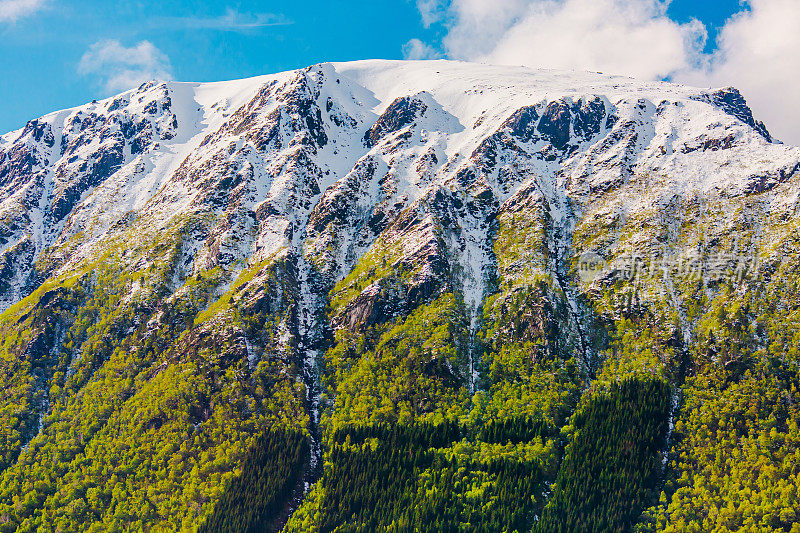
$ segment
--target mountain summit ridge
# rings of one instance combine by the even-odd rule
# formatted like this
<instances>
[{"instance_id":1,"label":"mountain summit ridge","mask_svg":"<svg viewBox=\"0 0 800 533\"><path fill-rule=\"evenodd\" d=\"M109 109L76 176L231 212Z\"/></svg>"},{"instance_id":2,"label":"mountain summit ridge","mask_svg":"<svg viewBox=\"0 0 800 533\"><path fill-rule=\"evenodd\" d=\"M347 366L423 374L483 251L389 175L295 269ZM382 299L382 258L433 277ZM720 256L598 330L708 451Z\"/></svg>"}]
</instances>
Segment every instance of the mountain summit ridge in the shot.
<instances>
[{"instance_id":1,"label":"mountain summit ridge","mask_svg":"<svg viewBox=\"0 0 800 533\"><path fill-rule=\"evenodd\" d=\"M580 168L596 164L598 151L623 150L622 141L631 141L631 135L650 135L649 146L640 138L628 148L640 167L655 158L666 160L665 173L713 176L700 183L680 186L765 188L764 181L786 180L798 158L796 149L784 146L765 147L772 140L765 128L755 121L737 90L707 91L660 82L640 82L629 78L588 73L491 66L445 61L417 62L371 61L323 64L305 69L235 81L206 83L150 82L117 96L48 115L28 123L25 128L0 136L0 209L5 219L18 218L3 230L3 253L6 264L15 256L36 260L46 247L61 244L80 231L101 235L128 213L141 211L162 191L178 187L162 212L153 212L163 222L167 214L194 209L187 204L197 191L176 177L188 160L208 158L208 141L226 131L231 139L241 138L242 126L230 132L230 121L269 88L311 75L327 100L319 103L319 133L332 128L339 146L332 150L317 138L315 150L323 152L325 172L341 179L376 148L358 142L355 135L344 144L350 130L367 130L397 98L412 98L425 91L440 108L438 114L424 113L418 128L444 135L437 143L426 143L446 162L445 181L467 166L475 149L490 149L491 138L514 112L531 105L555 117L548 132L540 121L541 140L555 149L541 158L560 162L556 165L542 164L542 173L555 173L564 161L577 182ZM709 169L673 152L718 151L722 154L742 152L745 145L770 151L769 164L758 166L746 160L728 171L724 161ZM570 100L575 104L598 96L605 124L582 139L564 119L567 105L553 107L556 102ZM25 276L7 270L3 276L6 307L27 292L7 285L25 285ZM590 184L583 180L582 187L603 187L619 178L602 168ZM671 129L680 129L683 143L670 141ZM628 129L613 128L621 113ZM88 219L106 219L92 230ZM420 184L407 182L419 198ZM662 149L665 153L653 155L652 148ZM634 130L642 126L659 131Z\"/></svg>"}]
</instances>

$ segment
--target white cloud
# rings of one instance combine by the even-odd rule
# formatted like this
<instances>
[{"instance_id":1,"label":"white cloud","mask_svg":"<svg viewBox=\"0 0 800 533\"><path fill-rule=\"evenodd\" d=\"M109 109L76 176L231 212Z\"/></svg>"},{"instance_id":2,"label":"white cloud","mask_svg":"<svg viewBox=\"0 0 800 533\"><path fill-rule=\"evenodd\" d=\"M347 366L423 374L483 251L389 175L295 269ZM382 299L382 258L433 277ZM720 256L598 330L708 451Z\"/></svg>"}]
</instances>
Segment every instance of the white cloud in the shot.
<instances>
[{"instance_id":1,"label":"white cloud","mask_svg":"<svg viewBox=\"0 0 800 533\"><path fill-rule=\"evenodd\" d=\"M157 19L153 23L157 25L190 29L200 29L243 32L273 26L290 25L294 23L282 14L266 13L242 13L235 9L228 7L224 15L217 17L172 17Z\"/></svg>"},{"instance_id":2,"label":"white cloud","mask_svg":"<svg viewBox=\"0 0 800 533\"><path fill-rule=\"evenodd\" d=\"M443 41L449 57L458 59L477 60L483 59L492 52L499 42L515 25L531 2L526 0L451 0L446 21L449 30Z\"/></svg>"},{"instance_id":3,"label":"white cloud","mask_svg":"<svg viewBox=\"0 0 800 533\"><path fill-rule=\"evenodd\" d=\"M440 21L446 13L447 1L445 0L417 0L416 4L422 18L423 25L427 28L433 24Z\"/></svg>"},{"instance_id":4,"label":"white cloud","mask_svg":"<svg viewBox=\"0 0 800 533\"><path fill-rule=\"evenodd\" d=\"M774 136L790 143L800 146L800 102L797 97L800 93L800 3L796 0L749 0L749 10L745 10L728 21L718 37L718 50L704 61L702 67L679 74L676 79L689 84L705 86L735 86L741 91L759 119L764 121Z\"/></svg>"},{"instance_id":5,"label":"white cloud","mask_svg":"<svg viewBox=\"0 0 800 533\"><path fill-rule=\"evenodd\" d=\"M442 53L434 48L418 39L412 39L403 46L403 54L405 58L410 60L433 59L437 59L442 57Z\"/></svg>"},{"instance_id":6,"label":"white cloud","mask_svg":"<svg viewBox=\"0 0 800 533\"><path fill-rule=\"evenodd\" d=\"M19 19L30 15L41 9L45 5L45 0L0 0L0 23L5 22L15 22Z\"/></svg>"},{"instance_id":7,"label":"white cloud","mask_svg":"<svg viewBox=\"0 0 800 533\"><path fill-rule=\"evenodd\" d=\"M530 67L587 70L626 75L643 79L668 79L700 86L734 86L740 89L757 115L779 139L800 145L800 105L792 96L800 93L800 0L743 0L743 10L726 24L719 35L717 50L710 55L703 55L707 35L705 26L697 20L682 24L670 19L667 13L670 0L451 0L417 0L424 24L442 22L447 30L441 44L447 57L498 64L525 65ZM413 39L403 48L425 58L424 51L436 48Z\"/></svg>"},{"instance_id":8,"label":"white cloud","mask_svg":"<svg viewBox=\"0 0 800 533\"><path fill-rule=\"evenodd\" d=\"M84 75L92 74L98 76L105 89L110 92L121 91L135 87L148 80L159 79L163 80L172 78L169 58L149 41L142 41L134 46L126 47L116 40L103 40L92 45L82 57L77 70Z\"/></svg>"},{"instance_id":9,"label":"white cloud","mask_svg":"<svg viewBox=\"0 0 800 533\"><path fill-rule=\"evenodd\" d=\"M668 4L659 0L494 0L490 2L479 0L454 0L450 7L454 17L443 43L450 57L483 61L498 64L525 65L544 68L560 68L599 71L650 79L662 78L690 67L692 59L706 38L705 28L697 21L679 25L665 15Z\"/></svg>"}]
</instances>

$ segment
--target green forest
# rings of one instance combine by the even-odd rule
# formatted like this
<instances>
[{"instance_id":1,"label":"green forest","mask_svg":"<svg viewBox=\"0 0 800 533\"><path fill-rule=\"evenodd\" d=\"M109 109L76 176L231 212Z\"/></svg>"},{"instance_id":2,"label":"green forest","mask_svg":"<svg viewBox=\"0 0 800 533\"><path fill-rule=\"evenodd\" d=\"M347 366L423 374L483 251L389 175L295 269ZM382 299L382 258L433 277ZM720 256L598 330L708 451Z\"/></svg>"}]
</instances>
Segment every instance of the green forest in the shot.
<instances>
[{"instance_id":1,"label":"green forest","mask_svg":"<svg viewBox=\"0 0 800 533\"><path fill-rule=\"evenodd\" d=\"M134 531L509 532L800 531L800 355L800 290L790 263L774 267L769 279L721 281L712 291L698 282L674 280L675 308L651 285L617 280L580 297L582 314L577 317L559 276L575 274L548 270L550 249L534 245L548 230L543 206L522 204L498 217L494 246L497 269L474 322L456 282L458 273L411 309L386 315L368 325L327 327L319 355L319 413L314 413L295 321L298 302L296 259L284 254L228 270L217 267L175 280L184 235L207 223L201 216L180 220L156 236L132 228L80 269L55 276L0 316L0 422L0 532ZM381 298L406 291L416 271L403 265L395 243L379 240L349 275L329 285L323 322L337 325L366 287L381 282ZM576 228L575 246L586 246L596 227Z\"/></svg>"}]
</instances>

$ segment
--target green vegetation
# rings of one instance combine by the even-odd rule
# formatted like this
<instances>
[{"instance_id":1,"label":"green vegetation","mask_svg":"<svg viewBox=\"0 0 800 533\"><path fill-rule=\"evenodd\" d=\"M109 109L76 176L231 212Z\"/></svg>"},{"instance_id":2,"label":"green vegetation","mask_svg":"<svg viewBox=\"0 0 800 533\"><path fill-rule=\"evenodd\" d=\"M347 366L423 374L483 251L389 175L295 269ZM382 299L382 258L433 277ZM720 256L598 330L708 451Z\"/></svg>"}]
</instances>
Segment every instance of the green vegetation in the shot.
<instances>
[{"instance_id":1,"label":"green vegetation","mask_svg":"<svg viewBox=\"0 0 800 533\"><path fill-rule=\"evenodd\" d=\"M429 305L418 308L407 318L373 328L360 335L340 330L337 337L338 343L326 357L327 383L331 394L335 394L336 399L328 423L334 430L352 424L398 422L407 424L417 420L439 422L464 415L468 395L465 386L468 338L466 316L462 305L454 295L447 293Z\"/></svg>"},{"instance_id":2,"label":"green vegetation","mask_svg":"<svg viewBox=\"0 0 800 533\"><path fill-rule=\"evenodd\" d=\"M177 291L171 290L182 241L192 220L148 240L129 234L129 240L108 243L102 255L76 273L53 280L2 315L4 371L14 373L5 383L3 411L5 432L2 441L5 464L0 478L0 531L58 530L62 531L193 530L210 512L236 474L255 437L271 427L304 435L308 419L303 407L304 392L290 346L281 346L279 326L289 309L280 261L253 267L254 272L242 274L221 304L209 307L230 274L214 269L188 277Z\"/></svg>"},{"instance_id":3,"label":"green vegetation","mask_svg":"<svg viewBox=\"0 0 800 533\"><path fill-rule=\"evenodd\" d=\"M255 441L242 461L241 474L232 481L218 502L214 506L214 511L205 524L198 530L202 533L233 532L253 533L274 530L282 513L287 513L291 498L297 490L297 484L302 478L309 455L307 438L302 432L268 431Z\"/></svg>"},{"instance_id":4,"label":"green vegetation","mask_svg":"<svg viewBox=\"0 0 800 533\"><path fill-rule=\"evenodd\" d=\"M289 532L454 531L552 532L563 531L800 531L800 283L795 278L800 229L795 221L774 221L775 233L759 238L745 216L758 205L737 198L709 208L692 199L670 200L677 213L670 220L652 208L631 219L608 210L616 195L632 192L624 187L592 207L573 235L577 250L599 249L610 262L635 249L673 259L699 248L705 256L732 251L734 234L758 245L762 276L704 281L670 270L630 280L616 274L592 283L564 279L562 258L551 258L552 222L536 194L511 200L496 219L494 249L497 268L474 325L470 322L454 272L410 309L400 303L373 322L336 328L367 286L380 282L379 297L404 298L417 266L404 262L402 244L382 236L344 279L328 287L327 323L321 326L319 424L313 423L298 326L297 273L293 258L279 255L257 263L185 271L184 247L191 235L214 222L209 216L177 221L157 235L131 228L102 244L95 256L49 280L0 318L0 531L285 531ZM322 443L320 478L313 480L311 443ZM61 264L56 252L39 266L49 272ZM573 300L567 281L578 284L582 294ZM641 183L628 185L645 196L651 193ZM703 249L707 232L721 238ZM723 212L733 213L724 224L712 222Z\"/></svg>"},{"instance_id":5,"label":"green vegetation","mask_svg":"<svg viewBox=\"0 0 800 533\"><path fill-rule=\"evenodd\" d=\"M611 386L609 392L594 395L578 409L570 425L575 434L571 438L553 490L553 494L534 530L538 532L629 531L651 499L661 470L661 451L664 447L670 411L670 388L660 380L641 381L630 379Z\"/></svg>"},{"instance_id":6,"label":"green vegetation","mask_svg":"<svg viewBox=\"0 0 800 533\"><path fill-rule=\"evenodd\" d=\"M334 287L330 294L330 306L336 315L345 308L347 303L351 301L367 287L374 282L389 278L392 284L401 283L409 278L413 272L402 265L401 261L403 257L401 243L392 243L380 238L374 243L348 275Z\"/></svg>"},{"instance_id":7,"label":"green vegetation","mask_svg":"<svg viewBox=\"0 0 800 533\"><path fill-rule=\"evenodd\" d=\"M333 347L326 354L324 375L330 402L321 419L326 452L324 475L286 526L289 531L529 531L544 507L548 481L556 478L563 445L560 429L578 402L582 380L569 341L561 334L567 320L563 295L553 289L541 267L527 268L530 239L521 239L516 237L498 241L509 281L497 280L503 291L485 301L481 331L472 339L461 295L447 292L409 313L360 331L337 330ZM332 292L331 316L335 316L376 279L402 280L406 274L401 262L378 260L375 247ZM475 357L478 390L470 394L470 357ZM505 219L509 228L525 219L523 214Z\"/></svg>"},{"instance_id":8,"label":"green vegetation","mask_svg":"<svg viewBox=\"0 0 800 533\"><path fill-rule=\"evenodd\" d=\"M797 531L800 506L797 492L800 481L800 412L797 407L799 377L796 369L770 368L774 374L767 378L758 376L764 367L755 373L748 371L738 382L727 385L714 377L704 376L689 380L684 389L684 399L674 433L674 441L667 479L658 505L648 512L641 527L641 531Z\"/></svg>"},{"instance_id":9,"label":"green vegetation","mask_svg":"<svg viewBox=\"0 0 800 533\"><path fill-rule=\"evenodd\" d=\"M484 306L484 327L478 335L483 350L480 361L481 389L476 395L471 419L490 421L507 417L534 417L559 427L572 411L579 398L582 380L574 355L562 330L566 321L564 305L543 281L538 284L488 298Z\"/></svg>"},{"instance_id":10,"label":"green vegetation","mask_svg":"<svg viewBox=\"0 0 800 533\"><path fill-rule=\"evenodd\" d=\"M543 478L547 474L539 462L498 452L482 459L465 454L461 451L476 439L469 428L454 422L435 424L357 426L338 431L331 437L334 443L326 457L326 471L320 483L320 496L304 522L291 521L288 530L355 531L528 531L535 516L542 506ZM496 440L517 442L523 434L535 439L526 423L507 422L493 427L492 434Z\"/></svg>"},{"instance_id":11,"label":"green vegetation","mask_svg":"<svg viewBox=\"0 0 800 533\"><path fill-rule=\"evenodd\" d=\"M683 387L665 484L658 504L646 512L639 529L643 531L798 531L800 471L800 355L797 350L800 327L797 317L800 301L797 282L784 271L768 285L754 285L748 293L735 292L728 286L721 289L699 321L701 331L695 344L692 375L688 377ZM788 262L781 267L791 272L795 262Z\"/></svg>"}]
</instances>

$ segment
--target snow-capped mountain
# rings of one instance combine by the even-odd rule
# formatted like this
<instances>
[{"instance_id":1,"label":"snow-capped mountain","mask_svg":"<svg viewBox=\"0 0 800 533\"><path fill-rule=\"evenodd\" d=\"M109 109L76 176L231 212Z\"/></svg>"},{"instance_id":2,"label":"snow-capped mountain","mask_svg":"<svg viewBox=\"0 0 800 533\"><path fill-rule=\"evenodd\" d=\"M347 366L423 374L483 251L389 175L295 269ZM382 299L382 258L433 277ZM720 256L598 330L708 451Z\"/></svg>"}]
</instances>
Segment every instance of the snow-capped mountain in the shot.
<instances>
[{"instance_id":1,"label":"snow-capped mountain","mask_svg":"<svg viewBox=\"0 0 800 533\"><path fill-rule=\"evenodd\" d=\"M705 424L710 415L746 412L740 405L703 412L714 401L740 401L739 382L778 387L768 425L742 431L791 441L800 418L789 348L797 310L793 289L799 249L800 149L775 141L735 88L708 90L591 73L491 66L449 61L362 61L327 64L244 80L209 83L151 82L114 97L44 116L0 138L0 369L8 379L1 387L0 531L98 528L192 530L200 523L227 524L237 503L268 499L259 523L277 531L379 530L411 519L380 508L367 520L351 477L384 483L385 473L349 473L348 454L375 453L360 466L406 459L379 444L438 429L408 449L408 461L442 455L465 478L442 489L430 464L412 466L415 498L447 496L466 509L452 523L472 532L464 517L475 516L490 530L570 529L560 509L577 509L565 472L586 472L575 441L612 442L630 428L650 439L602 479L633 472L615 490L645 487L606 514L628 522L679 523L700 499L681 500L695 481L705 498L719 478L756 488L769 485L717 459L712 482L705 481L708 427L722 428L713 445L727 446L725 424ZM253 476L270 480L269 496L247 494L245 454L259 446L273 451L277 471ZM584 414L612 397L609 427L580 432ZM787 444L765 463L800 457ZM662 486L680 505L650 496ZM777 521L787 530L794 514L782 513ZM605 448L630 452L629 441ZM630 394L639 399L614 401L613 394Z\"/></svg>"},{"instance_id":2,"label":"snow-capped mountain","mask_svg":"<svg viewBox=\"0 0 800 533\"><path fill-rule=\"evenodd\" d=\"M171 217L198 212L216 213L222 219L201 242L189 270L296 250L304 240L333 276L345 275L368 246L409 207L423 218L437 201L447 201L464 232L456 237L472 304L480 300L489 221L509 198L531 186L549 203L559 225L581 215L581 206L643 173L663 177L663 195L689 193L737 195L765 191L800 171L800 149L775 143L763 125L757 122L736 89L710 91L599 74L498 67L443 61L421 62L367 61L319 65L302 70L238 81L210 83L148 83L113 98L50 114L0 138L0 203L2 251L2 298L4 308L27 294L43 279L34 264L46 249L76 242L68 262L85 256L98 239L136 219L165 226ZM430 238L422 223L413 242L419 244ZM630 209L648 208L633 197ZM475 200L459 207L465 192Z\"/></svg>"}]
</instances>

